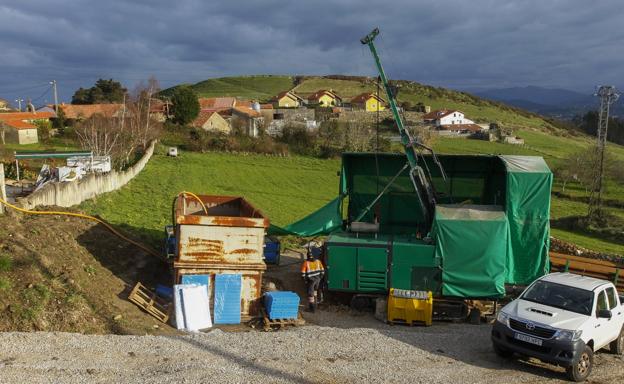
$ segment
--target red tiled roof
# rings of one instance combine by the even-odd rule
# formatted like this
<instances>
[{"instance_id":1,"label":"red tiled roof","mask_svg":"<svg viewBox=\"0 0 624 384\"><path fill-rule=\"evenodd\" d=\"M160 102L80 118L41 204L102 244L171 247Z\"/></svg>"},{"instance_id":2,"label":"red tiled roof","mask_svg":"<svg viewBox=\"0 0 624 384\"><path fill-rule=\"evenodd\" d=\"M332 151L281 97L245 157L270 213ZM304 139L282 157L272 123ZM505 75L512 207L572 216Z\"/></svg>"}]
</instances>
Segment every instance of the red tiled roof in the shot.
<instances>
[{"instance_id":1,"label":"red tiled roof","mask_svg":"<svg viewBox=\"0 0 624 384\"><path fill-rule=\"evenodd\" d=\"M125 106L122 104L116 103L114 104L87 104L83 105L71 104L62 104L58 106L63 110L66 118L71 119L80 119L78 118L86 119L96 114L102 115L106 117L113 117L120 113Z\"/></svg>"},{"instance_id":2,"label":"red tiled roof","mask_svg":"<svg viewBox=\"0 0 624 384\"><path fill-rule=\"evenodd\" d=\"M263 109L273 109L273 105L271 104L260 104L260 108Z\"/></svg>"},{"instance_id":3,"label":"red tiled roof","mask_svg":"<svg viewBox=\"0 0 624 384\"><path fill-rule=\"evenodd\" d=\"M261 113L252 109L237 106L233 109L237 112L246 116L255 118L256 117L262 117Z\"/></svg>"},{"instance_id":4,"label":"red tiled roof","mask_svg":"<svg viewBox=\"0 0 624 384\"><path fill-rule=\"evenodd\" d=\"M201 127L211 118L213 114L217 113L218 115L218 110L210 110L209 111L205 110L200 111L200 112L197 117L191 124L195 127Z\"/></svg>"},{"instance_id":5,"label":"red tiled roof","mask_svg":"<svg viewBox=\"0 0 624 384\"><path fill-rule=\"evenodd\" d=\"M53 112L7 112L5 113L0 113L0 119L5 121L10 120L28 120L47 119L57 117Z\"/></svg>"},{"instance_id":6,"label":"red tiled roof","mask_svg":"<svg viewBox=\"0 0 624 384\"><path fill-rule=\"evenodd\" d=\"M214 98L199 98L198 100L200 104L200 109L205 110L203 109L218 108L232 108L237 104L237 100L233 97L218 97Z\"/></svg>"},{"instance_id":7,"label":"red tiled roof","mask_svg":"<svg viewBox=\"0 0 624 384\"><path fill-rule=\"evenodd\" d=\"M457 110L439 109L441 110L436 110L426 114L422 116L424 120L433 120L441 118L455 112L461 112Z\"/></svg>"},{"instance_id":8,"label":"red tiled roof","mask_svg":"<svg viewBox=\"0 0 624 384\"><path fill-rule=\"evenodd\" d=\"M315 101L319 100L319 98L326 94L333 98L340 100L342 100L337 94L331 91L325 90L320 90L307 97L309 98L308 99L308 100Z\"/></svg>"},{"instance_id":9,"label":"red tiled roof","mask_svg":"<svg viewBox=\"0 0 624 384\"><path fill-rule=\"evenodd\" d=\"M440 128L444 130L465 131L475 132L479 132L483 130L484 129L480 126L476 124L452 124L450 125L441 125Z\"/></svg>"},{"instance_id":10,"label":"red tiled roof","mask_svg":"<svg viewBox=\"0 0 624 384\"><path fill-rule=\"evenodd\" d=\"M252 102L248 100L236 100L235 107L248 108L252 109Z\"/></svg>"},{"instance_id":11,"label":"red tiled roof","mask_svg":"<svg viewBox=\"0 0 624 384\"><path fill-rule=\"evenodd\" d=\"M0 123L3 123L9 126L18 130L29 129L36 129L38 128L34 125L27 122L25 122L21 120L0 120Z\"/></svg>"},{"instance_id":12,"label":"red tiled roof","mask_svg":"<svg viewBox=\"0 0 624 384\"><path fill-rule=\"evenodd\" d=\"M379 102L385 103L385 101L383 98L379 97L375 94L368 92L355 96L355 97L351 99L351 103L356 103L360 104L361 103L365 103L368 99L373 98L374 98Z\"/></svg>"}]
</instances>

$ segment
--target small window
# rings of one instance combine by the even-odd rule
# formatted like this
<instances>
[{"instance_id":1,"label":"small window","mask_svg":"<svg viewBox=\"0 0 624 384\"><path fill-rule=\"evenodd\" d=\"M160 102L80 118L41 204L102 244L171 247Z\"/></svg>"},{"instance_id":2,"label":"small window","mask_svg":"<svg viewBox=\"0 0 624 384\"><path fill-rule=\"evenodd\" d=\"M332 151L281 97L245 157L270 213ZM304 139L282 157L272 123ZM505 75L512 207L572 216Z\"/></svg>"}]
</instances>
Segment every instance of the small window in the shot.
<instances>
[{"instance_id":1,"label":"small window","mask_svg":"<svg viewBox=\"0 0 624 384\"><path fill-rule=\"evenodd\" d=\"M598 298L596 310L596 315L599 311L603 310L607 310L609 309L608 307L607 298L604 290L599 293Z\"/></svg>"},{"instance_id":2,"label":"small window","mask_svg":"<svg viewBox=\"0 0 624 384\"><path fill-rule=\"evenodd\" d=\"M606 293L607 291L607 295L609 302L609 309L613 309L618 305L616 293L614 288L610 287L611 288L607 288Z\"/></svg>"}]
</instances>

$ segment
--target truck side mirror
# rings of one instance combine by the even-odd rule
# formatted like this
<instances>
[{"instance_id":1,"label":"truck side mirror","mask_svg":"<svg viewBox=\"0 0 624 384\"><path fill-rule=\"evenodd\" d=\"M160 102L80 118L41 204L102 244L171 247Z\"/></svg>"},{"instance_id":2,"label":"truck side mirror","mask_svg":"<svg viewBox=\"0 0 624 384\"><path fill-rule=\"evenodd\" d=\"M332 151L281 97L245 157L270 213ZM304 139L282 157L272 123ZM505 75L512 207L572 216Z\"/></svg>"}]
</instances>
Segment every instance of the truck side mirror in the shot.
<instances>
[{"instance_id":1,"label":"truck side mirror","mask_svg":"<svg viewBox=\"0 0 624 384\"><path fill-rule=\"evenodd\" d=\"M598 318L602 318L611 319L612 315L611 311L607 309L602 309L597 312L597 316Z\"/></svg>"}]
</instances>

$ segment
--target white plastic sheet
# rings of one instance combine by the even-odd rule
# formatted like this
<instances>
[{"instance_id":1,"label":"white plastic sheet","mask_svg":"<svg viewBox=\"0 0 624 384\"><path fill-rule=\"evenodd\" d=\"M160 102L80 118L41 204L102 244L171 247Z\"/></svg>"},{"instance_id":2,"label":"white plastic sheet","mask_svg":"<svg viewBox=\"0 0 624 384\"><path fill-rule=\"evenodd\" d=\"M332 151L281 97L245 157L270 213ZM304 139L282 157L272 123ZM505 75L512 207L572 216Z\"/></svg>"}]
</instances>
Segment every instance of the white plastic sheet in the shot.
<instances>
[{"instance_id":1,"label":"white plastic sheet","mask_svg":"<svg viewBox=\"0 0 624 384\"><path fill-rule=\"evenodd\" d=\"M174 294L175 324L177 329L182 330L196 331L202 329L212 327L212 322L210 314L209 305L208 287L205 285L187 284L174 285Z\"/></svg>"}]
</instances>

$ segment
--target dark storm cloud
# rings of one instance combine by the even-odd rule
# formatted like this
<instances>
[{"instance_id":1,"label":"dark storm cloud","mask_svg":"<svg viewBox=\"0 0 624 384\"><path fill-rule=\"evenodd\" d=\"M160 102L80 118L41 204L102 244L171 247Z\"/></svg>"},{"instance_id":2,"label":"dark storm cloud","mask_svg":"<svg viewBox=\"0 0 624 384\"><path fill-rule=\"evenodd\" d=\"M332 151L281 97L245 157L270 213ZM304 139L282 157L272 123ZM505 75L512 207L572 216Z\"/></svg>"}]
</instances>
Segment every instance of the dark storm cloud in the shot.
<instances>
[{"instance_id":1,"label":"dark storm cloud","mask_svg":"<svg viewBox=\"0 0 624 384\"><path fill-rule=\"evenodd\" d=\"M622 83L624 11L620 1L539 1L527 0L510 2L484 0L462 1L392 1L384 4L359 1L322 2L314 1L162 1L158 0L98 1L22 1L0 4L0 34L1 54L0 96L12 100L17 97L38 97L51 79L58 79L63 98L67 100L78 86L90 86L99 76L121 79L127 87L154 74L165 86L181 82L193 82L216 76L259 73L280 74L320 74L337 73L375 75L374 67L368 50L359 44L359 38L376 25L382 30L378 45L387 71L391 77L453 87L499 87L531 84L591 90L595 83ZM37 101L51 100L47 93Z\"/></svg>"}]
</instances>

